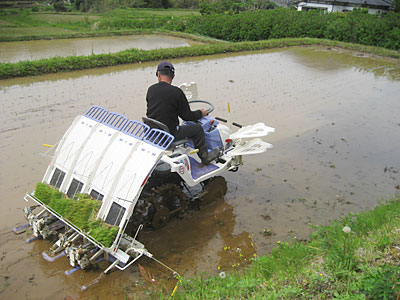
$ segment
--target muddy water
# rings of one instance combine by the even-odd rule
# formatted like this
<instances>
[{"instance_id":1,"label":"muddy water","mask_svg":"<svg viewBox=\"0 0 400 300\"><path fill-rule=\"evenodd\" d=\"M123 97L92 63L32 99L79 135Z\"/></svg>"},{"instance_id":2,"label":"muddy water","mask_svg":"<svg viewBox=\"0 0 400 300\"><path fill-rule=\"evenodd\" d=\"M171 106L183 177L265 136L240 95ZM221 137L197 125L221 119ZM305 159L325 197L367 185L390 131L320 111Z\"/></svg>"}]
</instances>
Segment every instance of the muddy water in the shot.
<instances>
[{"instance_id":1,"label":"muddy water","mask_svg":"<svg viewBox=\"0 0 400 300\"><path fill-rule=\"evenodd\" d=\"M0 62L17 62L23 60L33 60L58 56L74 56L112 53L132 48L142 49L147 50L161 48L171 48L188 46L191 42L171 37L161 36L124 36L102 37L88 38L66 39L47 40L12 42L0 42Z\"/></svg>"},{"instance_id":2,"label":"muddy water","mask_svg":"<svg viewBox=\"0 0 400 300\"><path fill-rule=\"evenodd\" d=\"M398 191L400 180L400 102L400 65L398 61L381 59L333 49L315 48L290 48L290 49L173 61L177 70L175 83L195 80L198 84L201 98L211 100L215 105L214 115L244 124L264 122L278 130L265 139L275 147L263 155L245 157L243 167L236 173L227 173L228 192L224 198L193 212L184 220L175 220L160 231L140 234L139 238L155 256L183 275L212 274L242 266L255 254L261 255L270 251L279 240L304 239L310 234L309 224L325 224L346 214L374 207L379 199L391 197ZM140 119L145 113L145 89L155 81L154 70L157 63L151 63L80 72L1 81L0 86L1 111L0 130L1 138L0 151L0 186L2 192L0 218L0 251L1 297L7 299L129 299L151 286L134 266L123 272L114 272L86 291L81 291L79 287L99 277L100 271L80 272L67 276L62 272L70 268L66 259L62 258L52 263L45 261L40 254L49 247L48 241L38 241L28 244L23 241L29 234L15 236L11 231L13 226L23 224L23 194L33 189L36 182L41 180L49 160L41 155L46 149L40 145L56 143L75 117L95 104L126 115L132 119ZM165 286L170 293L176 282L169 271L146 258L139 263L155 277L157 286ZM228 101L232 111L226 110Z\"/></svg>"}]
</instances>

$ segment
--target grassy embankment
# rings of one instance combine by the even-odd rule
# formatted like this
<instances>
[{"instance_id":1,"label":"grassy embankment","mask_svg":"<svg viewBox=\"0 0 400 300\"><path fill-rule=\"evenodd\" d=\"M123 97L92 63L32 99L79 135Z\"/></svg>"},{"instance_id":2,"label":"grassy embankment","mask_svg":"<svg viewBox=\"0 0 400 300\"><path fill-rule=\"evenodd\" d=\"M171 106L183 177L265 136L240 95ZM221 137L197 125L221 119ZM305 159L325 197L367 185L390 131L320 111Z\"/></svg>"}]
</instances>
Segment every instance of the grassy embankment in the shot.
<instances>
[{"instance_id":1,"label":"grassy embankment","mask_svg":"<svg viewBox=\"0 0 400 300\"><path fill-rule=\"evenodd\" d=\"M253 15L227 16L196 16L194 11L170 10L125 10L119 9L100 15L32 13L24 11L20 13L16 12L12 14L5 12L0 14L0 22L7 22L13 25L8 25L10 30L14 26L20 34L0 32L0 40L15 39L56 38L133 34L142 34L157 33L173 35L200 41L205 44L182 48L149 50L149 51L133 49L111 54L92 55L88 56L62 57L14 63L0 63L0 79L93 68L173 58L195 56L293 46L319 44L364 52L377 55L400 58L400 52L377 47L317 38L307 38L307 27L311 36L324 36L324 29L327 35L333 33L328 21L334 22L346 33L348 24L358 22L359 26L354 26L352 34L348 36L351 40L359 40L364 43L383 43L397 48L396 35L400 32L397 15L392 15L378 19L360 13L339 15L327 21L318 14L294 14L290 11L279 10L278 12L260 12L260 18L254 19ZM263 27L261 22L255 23L262 17L270 21L284 24L288 23L286 32L279 26L272 26ZM39 31L49 30L47 34L28 34L28 28L35 28ZM384 26L392 28L389 34L384 36L380 34L378 29ZM231 24L232 30L221 27L220 18L228 18L225 23ZM199 36L199 32L215 38L225 38L231 42L216 40L206 36ZM283 17L287 14L296 17L289 22ZM370 25L372 29L367 32L362 28ZM243 41L243 39L257 40L259 41ZM250 26L254 26L252 30L246 30ZM298 32L296 28L302 28L302 32ZM281 38L286 35L293 37L287 38ZM57 33L61 30L69 32ZM302 38L292 38L298 35ZM242 40L242 42L232 42L237 40Z\"/></svg>"},{"instance_id":2,"label":"grassy embankment","mask_svg":"<svg viewBox=\"0 0 400 300\"><path fill-rule=\"evenodd\" d=\"M252 265L248 268L240 271L230 271L221 270L220 275L207 278L187 279L181 279L178 284L178 288L173 299L326 299L374 299L400 299L400 197L377 206L374 210L348 216L327 226L315 227L309 242L292 241L288 242L279 242L271 255L255 258ZM154 298L167 299L159 292L153 295Z\"/></svg>"}]
</instances>

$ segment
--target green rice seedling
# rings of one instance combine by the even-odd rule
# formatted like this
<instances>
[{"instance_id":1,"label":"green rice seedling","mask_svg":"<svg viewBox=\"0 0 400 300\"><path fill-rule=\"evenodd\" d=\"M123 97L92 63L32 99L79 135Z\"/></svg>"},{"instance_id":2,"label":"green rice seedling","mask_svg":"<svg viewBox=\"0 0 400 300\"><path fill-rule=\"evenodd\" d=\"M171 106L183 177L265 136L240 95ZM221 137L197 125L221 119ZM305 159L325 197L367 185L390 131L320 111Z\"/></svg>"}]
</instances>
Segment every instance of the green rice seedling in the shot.
<instances>
[{"instance_id":1,"label":"green rice seedling","mask_svg":"<svg viewBox=\"0 0 400 300\"><path fill-rule=\"evenodd\" d=\"M47 186L46 184L39 182L36 186L36 188L34 194L36 198L40 199L43 203L48 204L50 203L50 200L54 191Z\"/></svg>"},{"instance_id":2,"label":"green rice seedling","mask_svg":"<svg viewBox=\"0 0 400 300\"><path fill-rule=\"evenodd\" d=\"M108 247L110 247L114 241L116 236L118 232L118 227L108 225L103 222L99 220L93 220L88 223L88 234L89 234L96 240L104 245Z\"/></svg>"},{"instance_id":3,"label":"green rice seedling","mask_svg":"<svg viewBox=\"0 0 400 300\"><path fill-rule=\"evenodd\" d=\"M96 200L85 194L79 194L75 195L75 199L70 199L56 189L46 184L39 182L36 187L34 195L45 204L47 205L67 220L91 236L98 242L107 247L111 246L118 232L118 227L109 225L102 221L95 218L101 205L101 201Z\"/></svg>"}]
</instances>

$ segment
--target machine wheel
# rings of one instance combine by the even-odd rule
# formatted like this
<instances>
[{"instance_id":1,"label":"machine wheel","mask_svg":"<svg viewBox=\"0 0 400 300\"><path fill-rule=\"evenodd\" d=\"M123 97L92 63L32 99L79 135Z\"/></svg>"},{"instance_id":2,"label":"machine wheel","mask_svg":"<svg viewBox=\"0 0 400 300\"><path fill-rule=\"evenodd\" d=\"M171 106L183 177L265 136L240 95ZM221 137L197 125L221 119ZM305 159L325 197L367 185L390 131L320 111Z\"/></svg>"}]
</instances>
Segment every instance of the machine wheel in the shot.
<instances>
[{"instance_id":1,"label":"machine wheel","mask_svg":"<svg viewBox=\"0 0 400 300\"><path fill-rule=\"evenodd\" d=\"M220 176L216 176L204 182L203 191L203 192L200 198L201 202L199 203L202 205L206 205L218 199L219 199L225 195L227 191L227 183L224 177Z\"/></svg>"},{"instance_id":2,"label":"machine wheel","mask_svg":"<svg viewBox=\"0 0 400 300\"><path fill-rule=\"evenodd\" d=\"M162 207L158 209L154 215L153 218L152 224L155 229L159 229L163 227L168 223L170 215L170 213L168 209L164 207Z\"/></svg>"},{"instance_id":3,"label":"machine wheel","mask_svg":"<svg viewBox=\"0 0 400 300\"><path fill-rule=\"evenodd\" d=\"M165 184L161 186L153 189L154 195L152 202L153 206L156 210L152 219L152 224L155 229L159 229L165 226L168 222L170 217L173 215L184 212L186 209L186 196L178 185L174 184Z\"/></svg>"},{"instance_id":4,"label":"machine wheel","mask_svg":"<svg viewBox=\"0 0 400 300\"><path fill-rule=\"evenodd\" d=\"M153 191L156 195L156 199L154 204L158 207L166 207L172 212L178 209L182 211L186 210L186 197L182 190L178 185L169 183L153 189Z\"/></svg>"}]
</instances>

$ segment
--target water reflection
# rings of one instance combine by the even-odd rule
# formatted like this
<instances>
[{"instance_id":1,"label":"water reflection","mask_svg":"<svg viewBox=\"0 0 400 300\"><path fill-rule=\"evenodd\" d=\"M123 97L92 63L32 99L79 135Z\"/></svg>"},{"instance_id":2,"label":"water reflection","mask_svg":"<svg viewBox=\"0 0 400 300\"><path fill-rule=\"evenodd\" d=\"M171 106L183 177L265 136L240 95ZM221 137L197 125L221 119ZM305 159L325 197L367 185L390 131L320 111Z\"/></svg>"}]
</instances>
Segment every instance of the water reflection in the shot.
<instances>
[{"instance_id":1,"label":"water reflection","mask_svg":"<svg viewBox=\"0 0 400 300\"><path fill-rule=\"evenodd\" d=\"M324 48L315 48L311 51L306 48L296 48L293 52L289 49L287 53L292 56L294 60L305 66L325 72L330 71L338 72L345 69L354 68L361 72L372 73L379 77L384 76L396 80L400 80L400 65L399 60L379 57L375 57L371 55L335 48L328 47Z\"/></svg>"},{"instance_id":2,"label":"water reflection","mask_svg":"<svg viewBox=\"0 0 400 300\"><path fill-rule=\"evenodd\" d=\"M91 38L58 39L54 40L41 40L14 42L0 42L0 62L16 62L26 60L34 60L59 56L63 57L70 56L85 56L93 54L102 54L113 53L132 48L147 50L153 49L164 48L186 47L189 46L188 41L171 37L153 35L151 36L132 35L132 36L95 37Z\"/></svg>"},{"instance_id":3,"label":"water reflection","mask_svg":"<svg viewBox=\"0 0 400 300\"><path fill-rule=\"evenodd\" d=\"M224 196L219 196L210 204L201 207L199 211L192 211L187 214L184 219L171 221L166 227L160 230L149 232L142 232L139 236L139 240L145 243L149 251L175 269L189 276L193 276L202 272L216 273L220 270L229 270L235 267L248 263L256 251L254 245L248 232L236 229L236 218L233 206L225 201ZM213 186L214 189L224 189L223 185ZM218 191L209 191L214 195L218 195Z\"/></svg>"}]
</instances>

